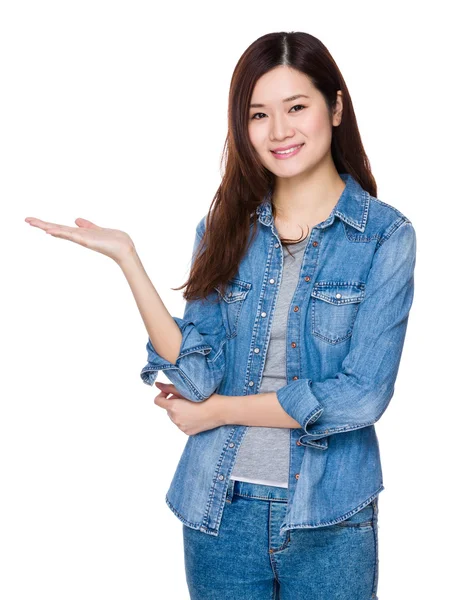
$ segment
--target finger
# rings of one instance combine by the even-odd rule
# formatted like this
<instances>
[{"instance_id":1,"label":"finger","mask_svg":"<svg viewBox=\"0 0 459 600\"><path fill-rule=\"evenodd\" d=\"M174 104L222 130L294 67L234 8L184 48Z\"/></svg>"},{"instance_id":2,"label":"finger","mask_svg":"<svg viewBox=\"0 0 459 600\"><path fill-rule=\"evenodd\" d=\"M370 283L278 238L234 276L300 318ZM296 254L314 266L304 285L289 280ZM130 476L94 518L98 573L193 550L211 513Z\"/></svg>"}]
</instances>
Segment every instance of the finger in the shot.
<instances>
[{"instance_id":1,"label":"finger","mask_svg":"<svg viewBox=\"0 0 459 600\"><path fill-rule=\"evenodd\" d=\"M171 383L155 382L161 390L166 390L170 393L175 393L179 394L179 392L175 385Z\"/></svg>"},{"instance_id":2,"label":"finger","mask_svg":"<svg viewBox=\"0 0 459 600\"><path fill-rule=\"evenodd\" d=\"M32 217L28 217L24 220L27 222L31 225L35 227L38 227L45 230L51 228L56 228L65 227L65 226L55 223L51 222L47 222L37 218Z\"/></svg>"},{"instance_id":3,"label":"finger","mask_svg":"<svg viewBox=\"0 0 459 600\"><path fill-rule=\"evenodd\" d=\"M154 398L154 403L159 406L162 407L163 407L163 400L159 395Z\"/></svg>"},{"instance_id":4,"label":"finger","mask_svg":"<svg viewBox=\"0 0 459 600\"><path fill-rule=\"evenodd\" d=\"M162 389L167 388L175 388L175 386L174 385L170 383L166 383L157 381L155 384Z\"/></svg>"},{"instance_id":5,"label":"finger","mask_svg":"<svg viewBox=\"0 0 459 600\"><path fill-rule=\"evenodd\" d=\"M68 240L78 244L82 246L87 246L87 240L78 232L81 230L74 228L67 228L51 229L53 228L46 230L46 233L59 238Z\"/></svg>"},{"instance_id":6,"label":"finger","mask_svg":"<svg viewBox=\"0 0 459 600\"><path fill-rule=\"evenodd\" d=\"M80 233L80 237L75 237L75 233L81 232L81 229L66 226L43 221L39 219L34 219L32 218L27 221L31 226L37 227L54 236L55 237L59 237L67 239L74 241L83 245L83 239Z\"/></svg>"},{"instance_id":7,"label":"finger","mask_svg":"<svg viewBox=\"0 0 459 600\"><path fill-rule=\"evenodd\" d=\"M154 399L154 403L159 406L164 408L167 404L167 400L166 395L164 392L160 392Z\"/></svg>"},{"instance_id":8,"label":"finger","mask_svg":"<svg viewBox=\"0 0 459 600\"><path fill-rule=\"evenodd\" d=\"M88 220L82 218L78 218L74 221L78 226L79 227L93 229L102 229L94 223Z\"/></svg>"}]
</instances>

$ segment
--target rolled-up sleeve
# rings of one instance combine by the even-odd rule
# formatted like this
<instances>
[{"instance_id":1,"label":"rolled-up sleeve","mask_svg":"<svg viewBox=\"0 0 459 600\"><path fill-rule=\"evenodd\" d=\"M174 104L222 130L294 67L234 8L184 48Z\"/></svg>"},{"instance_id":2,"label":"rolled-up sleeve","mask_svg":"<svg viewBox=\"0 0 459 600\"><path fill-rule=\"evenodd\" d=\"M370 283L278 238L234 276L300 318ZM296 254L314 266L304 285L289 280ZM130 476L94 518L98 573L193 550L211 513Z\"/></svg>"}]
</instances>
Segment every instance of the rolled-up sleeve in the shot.
<instances>
[{"instance_id":1,"label":"rolled-up sleeve","mask_svg":"<svg viewBox=\"0 0 459 600\"><path fill-rule=\"evenodd\" d=\"M412 223L402 216L383 237L379 247L376 251L366 284L365 294L358 311L350 344L350 349L342 364L341 370L333 377L320 381L302 378L277 389L277 397L283 409L301 425L305 432L301 440L306 443L330 435L366 427L376 422L385 411L393 395L407 328L408 318L414 295L414 273L416 258L416 235Z\"/></svg>"},{"instance_id":2,"label":"rolled-up sleeve","mask_svg":"<svg viewBox=\"0 0 459 600\"><path fill-rule=\"evenodd\" d=\"M182 338L179 355L175 364L168 361L157 353L149 337L146 347L148 355L148 362L140 373L141 378L145 384L152 386L156 379L159 371L163 371L171 382L184 397L192 401L203 401L212 395L218 387L224 376L225 370L225 355L226 333L223 322L217 291L205 298L186 302L183 318L173 317L182 332ZM204 222L204 217L197 226L195 239L193 247L191 265L195 260L197 251L202 238L200 231Z\"/></svg>"}]
</instances>

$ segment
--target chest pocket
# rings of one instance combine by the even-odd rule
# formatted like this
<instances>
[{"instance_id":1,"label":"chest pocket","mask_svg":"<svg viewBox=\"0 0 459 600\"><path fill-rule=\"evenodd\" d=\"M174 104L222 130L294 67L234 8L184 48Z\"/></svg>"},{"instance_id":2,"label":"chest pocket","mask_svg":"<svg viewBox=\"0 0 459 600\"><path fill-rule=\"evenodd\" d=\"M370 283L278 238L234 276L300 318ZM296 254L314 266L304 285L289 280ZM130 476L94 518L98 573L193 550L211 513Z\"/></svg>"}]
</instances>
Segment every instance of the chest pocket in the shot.
<instances>
[{"instance_id":1,"label":"chest pocket","mask_svg":"<svg viewBox=\"0 0 459 600\"><path fill-rule=\"evenodd\" d=\"M360 282L337 282L323 281L314 283L312 294L312 334L331 344L337 344L351 337L359 305L365 294L365 284Z\"/></svg>"},{"instance_id":2,"label":"chest pocket","mask_svg":"<svg viewBox=\"0 0 459 600\"><path fill-rule=\"evenodd\" d=\"M239 319L247 295L252 287L252 283L236 278L232 278L228 283L226 291L223 295L221 291L218 287L215 288L219 294L222 313L227 338L234 338L237 334Z\"/></svg>"}]
</instances>

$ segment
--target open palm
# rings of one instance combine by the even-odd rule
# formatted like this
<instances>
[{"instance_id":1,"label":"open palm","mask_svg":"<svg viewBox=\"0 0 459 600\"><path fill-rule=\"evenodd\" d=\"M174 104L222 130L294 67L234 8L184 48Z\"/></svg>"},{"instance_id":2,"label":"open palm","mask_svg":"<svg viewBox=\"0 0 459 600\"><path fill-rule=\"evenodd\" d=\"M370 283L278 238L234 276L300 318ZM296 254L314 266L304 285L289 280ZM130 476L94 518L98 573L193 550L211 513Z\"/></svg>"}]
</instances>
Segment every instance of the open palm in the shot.
<instances>
[{"instance_id":1,"label":"open palm","mask_svg":"<svg viewBox=\"0 0 459 600\"><path fill-rule=\"evenodd\" d=\"M78 227L72 227L44 221L33 217L28 217L24 220L32 226L37 227L43 230L48 234L75 242L80 245L110 257L118 263L134 248L134 244L131 238L126 232L119 230L107 228L103 228L88 220L82 218L78 218L74 221Z\"/></svg>"}]
</instances>

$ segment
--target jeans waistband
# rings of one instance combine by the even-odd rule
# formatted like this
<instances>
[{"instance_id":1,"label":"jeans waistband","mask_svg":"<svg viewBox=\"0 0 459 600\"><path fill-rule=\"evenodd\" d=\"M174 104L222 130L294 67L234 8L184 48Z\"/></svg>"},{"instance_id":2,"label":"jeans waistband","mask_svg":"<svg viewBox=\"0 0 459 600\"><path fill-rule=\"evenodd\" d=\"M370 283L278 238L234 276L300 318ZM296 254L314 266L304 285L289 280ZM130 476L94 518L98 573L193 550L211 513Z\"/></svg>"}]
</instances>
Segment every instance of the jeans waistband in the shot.
<instances>
[{"instance_id":1,"label":"jeans waistband","mask_svg":"<svg viewBox=\"0 0 459 600\"><path fill-rule=\"evenodd\" d=\"M243 497L270 501L287 502L289 490L286 488L274 486L241 481L237 480L230 480L227 491L226 500L227 502L231 503L234 495Z\"/></svg>"}]
</instances>

